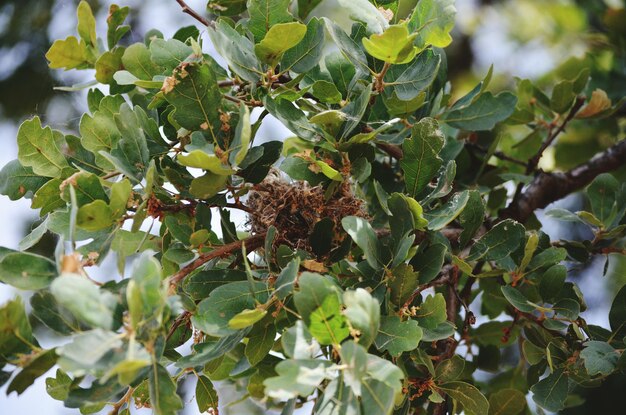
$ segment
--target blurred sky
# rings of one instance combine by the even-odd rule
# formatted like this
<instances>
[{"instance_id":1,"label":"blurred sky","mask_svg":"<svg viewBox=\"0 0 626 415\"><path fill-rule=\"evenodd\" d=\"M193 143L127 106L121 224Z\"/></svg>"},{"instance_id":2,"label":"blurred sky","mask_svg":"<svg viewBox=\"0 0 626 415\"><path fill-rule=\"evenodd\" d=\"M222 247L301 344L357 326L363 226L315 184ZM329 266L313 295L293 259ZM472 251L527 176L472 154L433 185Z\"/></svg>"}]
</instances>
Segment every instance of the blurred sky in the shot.
<instances>
[{"instance_id":1,"label":"blurred sky","mask_svg":"<svg viewBox=\"0 0 626 415\"><path fill-rule=\"evenodd\" d=\"M511 40L508 35L510 20L503 18L494 7L478 15L476 0L457 0L457 25L463 32L472 32L471 45L474 59L472 68L477 77L481 77L493 62L496 72L523 77L536 78L550 70L563 58L562 54L573 55L580 53L575 46L556 55L549 47L539 41L533 41L522 45ZM142 8L132 29L138 39L151 28L158 28L168 39L179 27L196 23L191 17L182 13L174 0L129 0L116 3ZM15 393L6 398L4 388L0 390L0 415L37 413L46 415L75 414L76 410L65 410L61 402L53 400L45 392L44 375L18 398ZM38 218L37 212L30 209L30 200L10 201L6 196L0 196L0 215L3 219L0 234L0 246L17 249L17 245L26 232L26 224ZM53 17L48 29L50 39L64 38L75 33L76 20L75 16L76 2L68 0L57 0L53 10ZM76 111L63 100L59 99L55 105L54 98L52 103L46 107L45 119L54 128L64 130L77 124ZM18 125L15 121L4 118L0 115L0 167L16 158L17 152L15 139ZM0 80L9 76L18 63L24 60L28 52L28 43L24 42L9 48L0 48ZM268 116L259 133L261 139L280 139L289 135L288 130ZM86 71L65 73L55 70L54 75L57 85L69 85L91 79L92 73ZM590 323L606 324L607 310L597 309L584 315ZM602 303L605 291L583 286L583 291L591 303ZM86 91L71 94L70 102L81 111L86 109ZM14 10L0 3L0 33L7 29L8 14ZM98 27L103 30L110 0L100 2L103 6L96 17ZM0 284L0 304L19 294L4 284ZM235 407L221 413L245 414L264 413L250 408ZM551 221L544 221L544 231L556 235L560 230ZM202 0L189 0L187 4L201 12L207 3ZM100 270L102 276L116 271L112 260ZM326 0L323 4L324 12L331 12L336 6L335 0ZM603 261L596 261L590 271L602 273ZM190 414L197 412L195 404L189 403L185 413ZM240 225L244 224L245 218L237 216L234 221ZM207 35L205 51L211 51ZM576 203L576 198L564 203ZM99 35L104 37L101 29Z\"/></svg>"}]
</instances>

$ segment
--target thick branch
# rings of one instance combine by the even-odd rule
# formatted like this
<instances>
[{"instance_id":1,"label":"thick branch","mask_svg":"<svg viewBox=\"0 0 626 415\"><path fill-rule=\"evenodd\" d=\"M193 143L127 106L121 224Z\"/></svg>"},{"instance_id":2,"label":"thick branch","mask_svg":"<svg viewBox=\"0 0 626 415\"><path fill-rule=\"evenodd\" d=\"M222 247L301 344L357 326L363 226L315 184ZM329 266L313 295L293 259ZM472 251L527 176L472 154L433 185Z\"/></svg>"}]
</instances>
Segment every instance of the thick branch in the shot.
<instances>
[{"instance_id":1,"label":"thick branch","mask_svg":"<svg viewBox=\"0 0 626 415\"><path fill-rule=\"evenodd\" d=\"M597 155L587 162L580 165L565 173L561 172L548 173L540 171L525 191L512 201L510 205L500 213L500 219L511 218L524 223L536 209L542 208L584 187L600 174L614 170L626 164L626 140L622 140L610 148Z\"/></svg>"},{"instance_id":2,"label":"thick branch","mask_svg":"<svg viewBox=\"0 0 626 415\"><path fill-rule=\"evenodd\" d=\"M264 243L265 234L261 234L252 236L244 240L236 241L219 247L207 253L201 255L195 260L180 270L170 278L170 283L173 287L185 278L196 269L213 259L229 255L241 249L244 243L247 251L247 252L251 252L260 247Z\"/></svg>"},{"instance_id":3,"label":"thick branch","mask_svg":"<svg viewBox=\"0 0 626 415\"><path fill-rule=\"evenodd\" d=\"M195 19L197 20L205 26L214 26L213 22L205 18L188 6L184 0L176 0L179 5L181 6L183 13L185 13L191 16Z\"/></svg>"}]
</instances>

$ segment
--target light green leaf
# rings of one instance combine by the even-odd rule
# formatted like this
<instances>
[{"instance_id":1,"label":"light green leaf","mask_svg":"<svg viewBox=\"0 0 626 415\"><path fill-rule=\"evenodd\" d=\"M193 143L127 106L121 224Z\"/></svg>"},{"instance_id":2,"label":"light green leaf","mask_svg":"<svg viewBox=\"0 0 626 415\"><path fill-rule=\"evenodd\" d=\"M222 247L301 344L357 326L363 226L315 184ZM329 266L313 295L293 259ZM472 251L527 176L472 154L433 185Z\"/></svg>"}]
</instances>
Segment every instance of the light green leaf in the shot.
<instances>
[{"instance_id":1,"label":"light green leaf","mask_svg":"<svg viewBox=\"0 0 626 415\"><path fill-rule=\"evenodd\" d=\"M235 171L228 166L223 164L222 160L213 154L209 154L202 150L193 150L186 155L182 154L177 156L177 161L182 165L189 167L200 168L218 175L222 175L227 176L233 174Z\"/></svg>"},{"instance_id":2,"label":"light green leaf","mask_svg":"<svg viewBox=\"0 0 626 415\"><path fill-rule=\"evenodd\" d=\"M92 330L83 332L74 336L71 342L57 349L60 358L58 364L64 371L73 373L77 376L81 376L87 373L91 373L100 359L111 350L122 346L121 336L116 333L99 329Z\"/></svg>"},{"instance_id":3,"label":"light green leaf","mask_svg":"<svg viewBox=\"0 0 626 415\"><path fill-rule=\"evenodd\" d=\"M345 317L342 313L341 303L338 296L332 294L326 296L322 301L321 305L310 314L308 327L311 333L321 345L337 345L350 334Z\"/></svg>"},{"instance_id":4,"label":"light green leaf","mask_svg":"<svg viewBox=\"0 0 626 415\"><path fill-rule=\"evenodd\" d=\"M37 116L22 123L18 131L17 139L18 147L18 158L23 167L32 167L34 173L41 176L54 177L59 177L64 169L69 167L67 162L59 147L60 142L56 140L52 129L49 127L42 128L40 119Z\"/></svg>"},{"instance_id":5,"label":"light green leaf","mask_svg":"<svg viewBox=\"0 0 626 415\"><path fill-rule=\"evenodd\" d=\"M242 103L239 109L239 120L235 131L235 135L233 140L229 147L229 161L231 165L236 166L240 164L244 159L248 152L249 148L252 131L250 120L250 112L247 106Z\"/></svg>"},{"instance_id":6,"label":"light green leaf","mask_svg":"<svg viewBox=\"0 0 626 415\"><path fill-rule=\"evenodd\" d=\"M160 67L164 67L167 72L171 72L188 58L193 52L192 48L179 40L173 39L166 40L157 38L150 42L149 50L151 55L152 62Z\"/></svg>"},{"instance_id":7,"label":"light green leaf","mask_svg":"<svg viewBox=\"0 0 626 415\"><path fill-rule=\"evenodd\" d=\"M126 48L122 57L122 62L124 69L139 79L146 81L152 81L154 76L162 74L163 69L152 61L150 52L147 46L143 43L134 43Z\"/></svg>"},{"instance_id":8,"label":"light green leaf","mask_svg":"<svg viewBox=\"0 0 626 415\"><path fill-rule=\"evenodd\" d=\"M69 36L64 40L55 40L45 56L49 63L50 68L55 69L62 68L66 70L87 67L89 64L84 42L79 42L77 38L73 36Z\"/></svg>"},{"instance_id":9,"label":"light green leaf","mask_svg":"<svg viewBox=\"0 0 626 415\"><path fill-rule=\"evenodd\" d=\"M265 36L255 47L255 52L259 59L273 67L280 61L284 53L298 44L305 36L307 28L304 24L297 22L291 22L289 23L281 23L271 26Z\"/></svg>"},{"instance_id":10,"label":"light green leaf","mask_svg":"<svg viewBox=\"0 0 626 415\"><path fill-rule=\"evenodd\" d=\"M348 11L351 19L358 22L362 22L366 27L367 33L382 33L389 26L387 20L376 7L376 6L367 0L339 0L338 2L340 6Z\"/></svg>"},{"instance_id":11,"label":"light green leaf","mask_svg":"<svg viewBox=\"0 0 626 415\"><path fill-rule=\"evenodd\" d=\"M257 308L255 309L247 309L243 310L231 318L228 322L228 327L235 330L242 329L251 326L262 319L267 314L267 310Z\"/></svg>"},{"instance_id":12,"label":"light green leaf","mask_svg":"<svg viewBox=\"0 0 626 415\"><path fill-rule=\"evenodd\" d=\"M310 359L315 357L320 350L320 346L315 340L302 320L297 320L295 324L282 333L281 340L282 348L286 356L295 359Z\"/></svg>"},{"instance_id":13,"label":"light green leaf","mask_svg":"<svg viewBox=\"0 0 626 415\"><path fill-rule=\"evenodd\" d=\"M214 196L226 188L229 179L229 175L220 174L222 175L215 174L211 172L207 172L205 175L192 179L189 191L194 197L202 199L207 199Z\"/></svg>"},{"instance_id":14,"label":"light green leaf","mask_svg":"<svg viewBox=\"0 0 626 415\"><path fill-rule=\"evenodd\" d=\"M46 184L49 179L34 173L31 167L25 167L20 164L19 160L12 160L3 166L0 172L0 194L6 195L12 200L17 200L31 193L35 193L39 189ZM58 195L58 186L57 193Z\"/></svg>"},{"instance_id":15,"label":"light green leaf","mask_svg":"<svg viewBox=\"0 0 626 415\"><path fill-rule=\"evenodd\" d=\"M79 3L77 10L77 14L78 20L77 29L78 33L82 39L92 47L97 48L96 22L91 8L89 4L84 0Z\"/></svg>"},{"instance_id":16,"label":"light green leaf","mask_svg":"<svg viewBox=\"0 0 626 415\"><path fill-rule=\"evenodd\" d=\"M416 37L417 33L410 34L405 24L389 26L382 34L372 34L369 39L364 37L362 41L366 51L372 56L378 59L391 64L403 64L412 61L418 51L413 44Z\"/></svg>"},{"instance_id":17,"label":"light green leaf","mask_svg":"<svg viewBox=\"0 0 626 415\"><path fill-rule=\"evenodd\" d=\"M362 386L363 395L362 398L362 405L364 409L369 410L375 408L375 414L387 415L391 414L393 410L396 396L394 389L385 383L377 379L370 378L365 380Z\"/></svg>"}]
</instances>

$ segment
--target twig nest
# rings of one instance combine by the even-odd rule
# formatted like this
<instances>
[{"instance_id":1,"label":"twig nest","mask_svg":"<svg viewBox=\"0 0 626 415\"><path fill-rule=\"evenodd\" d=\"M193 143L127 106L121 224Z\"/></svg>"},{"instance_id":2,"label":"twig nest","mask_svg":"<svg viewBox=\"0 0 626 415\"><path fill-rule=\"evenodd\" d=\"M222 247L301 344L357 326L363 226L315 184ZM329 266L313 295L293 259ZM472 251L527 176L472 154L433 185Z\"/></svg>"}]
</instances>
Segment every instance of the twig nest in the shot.
<instances>
[{"instance_id":1,"label":"twig nest","mask_svg":"<svg viewBox=\"0 0 626 415\"><path fill-rule=\"evenodd\" d=\"M323 186L311 186L306 182L299 181L289 182L280 177L278 171L271 171L262 182L254 186L248 197L247 204L250 210L249 217L250 230L254 234L265 233L271 225L277 229L274 244L285 244L293 248L301 249L312 252L309 238L316 224L321 220L327 218L333 222L332 248L339 245L346 235L341 226L341 219L347 216L355 216L366 217L367 215L363 208L363 201L355 197L349 182L343 182L336 191L327 197Z\"/></svg>"}]
</instances>

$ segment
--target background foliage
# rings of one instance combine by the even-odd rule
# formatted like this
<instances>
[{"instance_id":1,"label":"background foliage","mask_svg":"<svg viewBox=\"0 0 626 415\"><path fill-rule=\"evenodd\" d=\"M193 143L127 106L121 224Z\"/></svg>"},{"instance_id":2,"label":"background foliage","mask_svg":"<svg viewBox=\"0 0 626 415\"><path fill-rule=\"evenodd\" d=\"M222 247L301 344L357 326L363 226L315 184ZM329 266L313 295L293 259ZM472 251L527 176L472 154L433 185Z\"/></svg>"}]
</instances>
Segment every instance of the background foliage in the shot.
<instances>
[{"instance_id":1,"label":"background foliage","mask_svg":"<svg viewBox=\"0 0 626 415\"><path fill-rule=\"evenodd\" d=\"M604 269L591 276L623 275L626 189L618 179L624 175L624 58L623 5L558 3L547 9L532 1L488 7L505 14L524 9L530 21L541 11L542 30L527 32L530 23L510 29L509 43L541 38L584 51L583 57L562 56L558 47L548 49L555 69L534 81L493 76L491 68L475 87L463 71L473 60L463 48L469 38L461 34L457 53L445 54L455 17L454 2L424 0L373 5L365 1L338 4L356 23L342 27L314 3L298 2L289 12L285 1L208 3L207 16L182 8L202 23L228 71L204 51L198 28L183 27L167 40L156 30L140 39L125 26L129 9L112 6L105 22L97 22L88 3L79 3L77 35L53 42L46 56L52 68L92 70L94 83L64 87L68 92L108 84L87 94L88 109L73 136L43 125L37 116L24 122L17 133L18 159L2 168L1 191L12 199L29 198L43 220L20 244L20 251L1 248L0 281L22 290L33 290L28 315L19 297L2 306L0 347L8 393L20 393L56 364L56 375L45 379L49 395L82 412L128 411L131 400L158 413L175 413L183 407L176 386L195 378L195 398L199 411L217 410L219 397L213 383L229 380L261 406L288 413L313 400L315 413L397 413L461 411L469 413L581 412L604 405L608 414L620 409L612 391L623 386L626 290L616 290L605 328L585 322L586 292L575 283L578 270L606 257ZM575 225L568 237L549 239L534 214L536 210L585 187L577 209L548 208L547 216ZM283 141L253 142L265 117L278 119L296 136ZM110 251L117 256L119 276L99 283L88 278L89 267L99 265ZM59 347L42 347L34 326L72 339ZM4 106L7 117L33 108L46 97L20 94L34 101ZM26 59L6 82L15 89L29 84L13 78L40 67ZM229 218L234 209L249 214L249 235L239 231ZM40 240L56 234L54 253L46 253ZM36 79L47 92L52 81L44 70ZM47 5L35 1L45 23ZM47 46L48 40L37 36L30 41ZM180 346L193 342L192 352Z\"/></svg>"}]
</instances>

